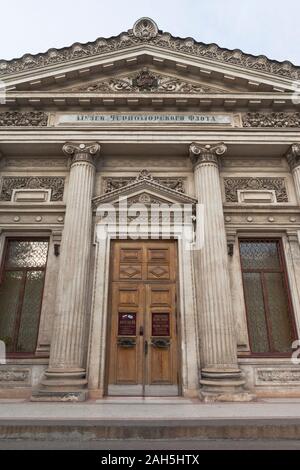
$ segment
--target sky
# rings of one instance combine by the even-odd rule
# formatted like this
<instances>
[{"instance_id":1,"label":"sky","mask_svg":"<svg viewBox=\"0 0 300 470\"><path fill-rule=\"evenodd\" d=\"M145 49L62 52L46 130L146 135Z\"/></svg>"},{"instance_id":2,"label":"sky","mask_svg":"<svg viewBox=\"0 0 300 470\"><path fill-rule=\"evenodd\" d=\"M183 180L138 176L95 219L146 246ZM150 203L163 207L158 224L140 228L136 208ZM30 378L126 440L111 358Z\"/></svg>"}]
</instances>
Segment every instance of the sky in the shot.
<instances>
[{"instance_id":1,"label":"sky","mask_svg":"<svg viewBox=\"0 0 300 470\"><path fill-rule=\"evenodd\" d=\"M159 28L176 36L193 38L198 41L206 43L216 43L220 46L230 49L237 48L254 55L264 54L271 59L282 60L289 60L296 65L300 65L300 0L125 0L48 0L47 2L39 0L1 0L0 7L0 59L9 59L21 57L25 53L34 53L44 52L51 47L58 48L68 46L75 42L83 43L94 40L99 37L109 37L130 29L138 18L149 15L157 24Z\"/></svg>"}]
</instances>

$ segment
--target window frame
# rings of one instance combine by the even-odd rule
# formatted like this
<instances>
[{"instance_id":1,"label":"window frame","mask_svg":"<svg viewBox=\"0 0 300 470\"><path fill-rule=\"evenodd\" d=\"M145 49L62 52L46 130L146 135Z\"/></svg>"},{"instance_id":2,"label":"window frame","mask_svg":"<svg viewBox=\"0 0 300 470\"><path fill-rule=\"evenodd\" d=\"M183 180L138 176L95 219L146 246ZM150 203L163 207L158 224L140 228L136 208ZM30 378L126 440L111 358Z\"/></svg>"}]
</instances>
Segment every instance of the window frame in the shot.
<instances>
[{"instance_id":1,"label":"window frame","mask_svg":"<svg viewBox=\"0 0 300 470\"><path fill-rule=\"evenodd\" d=\"M242 279L243 291L243 296L245 308L248 333L249 345L250 350L248 354L241 357L272 358L284 358L291 357L292 352L280 352L271 350L271 346L274 344L273 342L271 326L271 320L269 310L269 306L267 302L268 298L263 273L281 273L286 293L287 301L288 318L291 328L291 337L292 341L297 340L298 336L297 328L292 301L284 248L282 237L242 236L238 238L239 256ZM268 343L270 350L266 352L254 352L252 349L252 339L249 333L250 329L249 324L249 317L246 300L245 291L245 283L243 274L248 272L260 273L261 282L264 306L264 310L267 330ZM280 269L244 269L243 266L241 252L241 242L276 242Z\"/></svg>"},{"instance_id":2,"label":"window frame","mask_svg":"<svg viewBox=\"0 0 300 470\"><path fill-rule=\"evenodd\" d=\"M5 239L4 246L2 252L2 259L0 269L0 286L2 283L5 272L22 271L23 277L21 289L19 295L16 319L14 327L13 343L15 349L17 342L21 323L23 302L26 283L26 277L25 273L32 271L44 271L43 285L41 293L41 299L39 307L39 312L37 328L37 333L34 351L29 353L15 351L6 353L7 359L37 358L36 349L38 344L38 340L41 317L42 306L44 294L46 272L49 255L50 243L49 237L45 236L7 236ZM8 249L10 241L19 241L42 242L48 242L48 247L47 256L44 268L18 268L20 269L12 268L6 268L6 263L9 251Z\"/></svg>"}]
</instances>

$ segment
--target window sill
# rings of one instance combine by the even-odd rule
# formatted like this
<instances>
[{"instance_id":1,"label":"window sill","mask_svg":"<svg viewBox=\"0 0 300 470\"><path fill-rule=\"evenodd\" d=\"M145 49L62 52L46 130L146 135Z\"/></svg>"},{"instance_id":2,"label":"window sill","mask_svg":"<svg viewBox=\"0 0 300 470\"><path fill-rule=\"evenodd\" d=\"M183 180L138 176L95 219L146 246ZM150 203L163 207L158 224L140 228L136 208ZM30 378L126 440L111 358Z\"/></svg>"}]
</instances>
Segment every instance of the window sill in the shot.
<instances>
[{"instance_id":1,"label":"window sill","mask_svg":"<svg viewBox=\"0 0 300 470\"><path fill-rule=\"evenodd\" d=\"M6 365L15 365L22 364L31 365L29 364L36 365L48 365L49 361L49 358L47 357L28 356L28 357L15 356L13 357L7 357L6 360Z\"/></svg>"},{"instance_id":2,"label":"window sill","mask_svg":"<svg viewBox=\"0 0 300 470\"><path fill-rule=\"evenodd\" d=\"M293 365L291 361L291 356L239 356L238 359L238 363L241 364L276 364L280 365L280 364L292 366Z\"/></svg>"}]
</instances>

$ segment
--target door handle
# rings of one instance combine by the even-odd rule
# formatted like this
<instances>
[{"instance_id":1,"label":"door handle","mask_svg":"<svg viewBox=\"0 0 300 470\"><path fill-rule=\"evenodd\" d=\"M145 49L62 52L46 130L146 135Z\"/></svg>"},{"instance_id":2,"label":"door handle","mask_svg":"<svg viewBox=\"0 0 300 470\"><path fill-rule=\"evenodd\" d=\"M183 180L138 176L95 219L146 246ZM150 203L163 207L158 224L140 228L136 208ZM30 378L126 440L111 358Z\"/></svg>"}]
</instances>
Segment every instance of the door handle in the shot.
<instances>
[{"instance_id":1,"label":"door handle","mask_svg":"<svg viewBox=\"0 0 300 470\"><path fill-rule=\"evenodd\" d=\"M120 338L117 340L117 344L122 347L127 348L135 347L136 343L135 339L127 338Z\"/></svg>"},{"instance_id":2,"label":"door handle","mask_svg":"<svg viewBox=\"0 0 300 470\"><path fill-rule=\"evenodd\" d=\"M148 352L148 342L146 339L144 342L144 352L146 356Z\"/></svg>"},{"instance_id":3,"label":"door handle","mask_svg":"<svg viewBox=\"0 0 300 470\"><path fill-rule=\"evenodd\" d=\"M160 338L158 339L152 339L151 345L157 348L165 349L169 347L170 345L170 340L168 339Z\"/></svg>"}]
</instances>

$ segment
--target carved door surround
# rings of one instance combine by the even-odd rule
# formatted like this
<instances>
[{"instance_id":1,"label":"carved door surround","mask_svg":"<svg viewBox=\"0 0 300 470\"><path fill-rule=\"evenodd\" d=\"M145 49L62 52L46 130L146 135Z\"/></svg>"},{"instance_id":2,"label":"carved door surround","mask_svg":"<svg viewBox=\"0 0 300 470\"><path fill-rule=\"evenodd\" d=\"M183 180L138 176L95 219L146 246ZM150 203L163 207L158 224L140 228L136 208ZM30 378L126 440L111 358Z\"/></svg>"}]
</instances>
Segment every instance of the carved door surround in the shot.
<instances>
[{"instance_id":1,"label":"carved door surround","mask_svg":"<svg viewBox=\"0 0 300 470\"><path fill-rule=\"evenodd\" d=\"M178 269L177 280L177 290L178 328L181 332L178 347L181 352L181 360L178 366L179 380L181 384L181 392L183 396L198 397L199 391L199 366L198 323L193 269L193 251L188 248L183 238L183 227L175 226L172 235L172 240L177 242ZM94 270L88 357L88 385L90 397L100 398L105 395L106 383L106 362L108 343L107 335L109 310L109 273L111 269L111 247L116 239L115 228L108 226L105 239L97 239L97 227L100 222L96 214ZM117 190L93 199L94 209L103 201L112 205L118 203L120 192L132 200L146 199L145 195L157 201L182 204L184 200L195 203L195 199L168 188L163 188L159 183L143 179L129 184L125 189ZM140 225L140 240L148 240L148 225ZM118 232L118 239L126 241L128 234L120 225ZM157 220L157 230L159 233L161 221Z\"/></svg>"}]
</instances>

